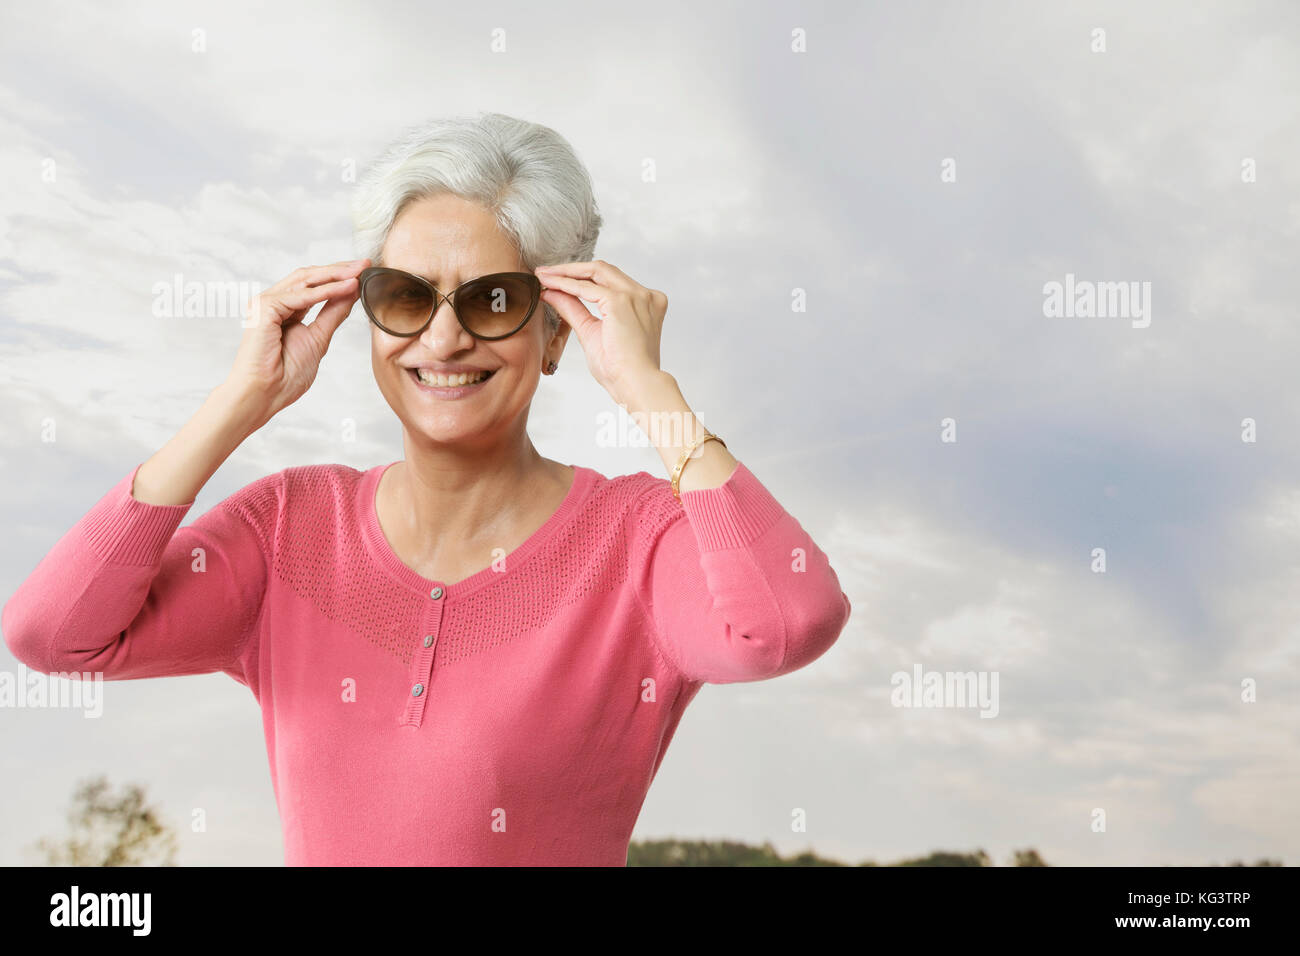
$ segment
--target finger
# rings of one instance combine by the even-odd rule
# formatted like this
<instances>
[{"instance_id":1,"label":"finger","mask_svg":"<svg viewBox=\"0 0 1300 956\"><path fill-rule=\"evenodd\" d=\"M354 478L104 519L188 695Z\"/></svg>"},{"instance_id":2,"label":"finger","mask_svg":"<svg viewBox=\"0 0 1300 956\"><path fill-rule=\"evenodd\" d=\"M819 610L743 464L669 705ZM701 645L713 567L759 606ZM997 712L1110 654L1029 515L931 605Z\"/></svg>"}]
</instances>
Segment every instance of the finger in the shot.
<instances>
[{"instance_id":1,"label":"finger","mask_svg":"<svg viewBox=\"0 0 1300 956\"><path fill-rule=\"evenodd\" d=\"M305 266L292 271L270 287L267 291L280 291L285 289L316 286L328 281L334 281L356 275L371 263L369 259L359 259L346 262L338 262L321 266Z\"/></svg>"},{"instance_id":2,"label":"finger","mask_svg":"<svg viewBox=\"0 0 1300 956\"><path fill-rule=\"evenodd\" d=\"M328 283L311 287L293 288L282 291L273 299L273 303L279 303L287 313L307 309L319 302L341 295L356 292L359 283L355 276Z\"/></svg>"},{"instance_id":3,"label":"finger","mask_svg":"<svg viewBox=\"0 0 1300 956\"><path fill-rule=\"evenodd\" d=\"M565 263L545 268L559 274L582 279L589 279L609 288L630 292L642 287L617 267L603 260L596 260L588 262ZM543 272L539 274L544 280L550 272Z\"/></svg>"},{"instance_id":4,"label":"finger","mask_svg":"<svg viewBox=\"0 0 1300 956\"><path fill-rule=\"evenodd\" d=\"M598 324L601 320L592 314L577 298L555 289L548 289L542 293L542 298L553 307L562 320L572 327L579 337L580 343L584 342L593 325Z\"/></svg>"},{"instance_id":5,"label":"finger","mask_svg":"<svg viewBox=\"0 0 1300 956\"><path fill-rule=\"evenodd\" d=\"M249 305L247 316L257 325L267 323L285 328L301 321L315 304L336 295L355 291L359 280L352 278L325 285L309 288L292 288L275 291L270 289L257 293Z\"/></svg>"},{"instance_id":6,"label":"finger","mask_svg":"<svg viewBox=\"0 0 1300 956\"><path fill-rule=\"evenodd\" d=\"M599 301L608 295L611 290L604 288L590 281L559 274L544 274L539 276L545 288L556 288L575 296L590 301Z\"/></svg>"},{"instance_id":7,"label":"finger","mask_svg":"<svg viewBox=\"0 0 1300 956\"><path fill-rule=\"evenodd\" d=\"M314 268L307 273L304 284L309 287L315 287L331 281L341 280L356 276L371 263L369 259L361 259L348 262L341 262Z\"/></svg>"},{"instance_id":8,"label":"finger","mask_svg":"<svg viewBox=\"0 0 1300 956\"><path fill-rule=\"evenodd\" d=\"M310 326L306 326L320 355L324 355L337 329L350 314L359 297L355 292L353 294L331 299L320 311Z\"/></svg>"}]
</instances>

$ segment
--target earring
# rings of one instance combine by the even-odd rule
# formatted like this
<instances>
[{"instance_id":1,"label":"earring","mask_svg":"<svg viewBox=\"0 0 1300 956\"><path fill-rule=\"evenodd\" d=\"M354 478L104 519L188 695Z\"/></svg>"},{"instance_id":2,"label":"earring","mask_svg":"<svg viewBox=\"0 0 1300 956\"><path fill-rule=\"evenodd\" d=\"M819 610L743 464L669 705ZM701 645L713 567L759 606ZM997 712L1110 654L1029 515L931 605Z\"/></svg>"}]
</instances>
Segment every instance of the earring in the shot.
<instances>
[{"instance_id":1,"label":"earring","mask_svg":"<svg viewBox=\"0 0 1300 956\"><path fill-rule=\"evenodd\" d=\"M544 370L544 374L554 374L559 365L554 361L550 361L546 366Z\"/></svg>"}]
</instances>

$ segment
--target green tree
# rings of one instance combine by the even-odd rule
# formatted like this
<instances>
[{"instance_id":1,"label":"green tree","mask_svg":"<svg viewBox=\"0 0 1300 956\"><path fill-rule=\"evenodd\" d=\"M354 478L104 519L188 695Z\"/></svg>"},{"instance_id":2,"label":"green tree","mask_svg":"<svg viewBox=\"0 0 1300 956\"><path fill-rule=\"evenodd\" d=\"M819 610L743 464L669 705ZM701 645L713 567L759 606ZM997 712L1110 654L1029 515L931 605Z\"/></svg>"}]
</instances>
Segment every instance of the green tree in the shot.
<instances>
[{"instance_id":1,"label":"green tree","mask_svg":"<svg viewBox=\"0 0 1300 956\"><path fill-rule=\"evenodd\" d=\"M984 850L978 849L973 853L965 854L946 851L936 851L925 857L900 861L891 865L908 867L919 866L976 867L993 865L991 859Z\"/></svg>"},{"instance_id":2,"label":"green tree","mask_svg":"<svg viewBox=\"0 0 1300 956\"><path fill-rule=\"evenodd\" d=\"M769 842L756 846L733 841L692 841L670 839L650 841L635 841L629 845L627 866L846 866L854 864L818 856L811 848L789 857L782 857ZM979 849L971 853L936 851L926 856L903 860L887 865L894 866L993 866L992 862L985 850ZM1017 851L1017 865L1045 865L1035 850ZM875 861L863 861L859 866L878 866Z\"/></svg>"},{"instance_id":3,"label":"green tree","mask_svg":"<svg viewBox=\"0 0 1300 956\"><path fill-rule=\"evenodd\" d=\"M119 795L111 794L107 778L101 775L78 784L68 816L72 834L62 839L42 838L35 844L48 866L128 866L151 865L174 866L177 843L175 834L160 819L156 810L146 804L143 788L135 785L125 786Z\"/></svg>"},{"instance_id":4,"label":"green tree","mask_svg":"<svg viewBox=\"0 0 1300 956\"><path fill-rule=\"evenodd\" d=\"M1025 850L1020 850L1014 851L1012 865L1018 867L1040 867L1049 866L1041 858L1035 849L1030 848Z\"/></svg>"},{"instance_id":5,"label":"green tree","mask_svg":"<svg viewBox=\"0 0 1300 956\"><path fill-rule=\"evenodd\" d=\"M1247 866L1264 867L1279 867L1283 866L1282 860L1274 860L1266 858L1261 858L1253 864L1248 864L1241 861L1234 861L1226 865L1233 867L1243 867Z\"/></svg>"}]
</instances>

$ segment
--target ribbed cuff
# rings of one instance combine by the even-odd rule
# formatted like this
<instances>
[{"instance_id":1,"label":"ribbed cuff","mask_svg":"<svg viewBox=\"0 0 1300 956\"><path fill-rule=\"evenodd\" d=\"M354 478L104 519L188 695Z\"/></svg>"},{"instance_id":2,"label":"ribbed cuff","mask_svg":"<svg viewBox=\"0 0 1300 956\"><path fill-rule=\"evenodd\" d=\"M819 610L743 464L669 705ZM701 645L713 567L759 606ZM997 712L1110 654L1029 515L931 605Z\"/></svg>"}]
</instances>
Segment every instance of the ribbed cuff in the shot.
<instances>
[{"instance_id":1,"label":"ribbed cuff","mask_svg":"<svg viewBox=\"0 0 1300 956\"><path fill-rule=\"evenodd\" d=\"M785 510L741 461L725 482L716 488L681 492L681 501L702 552L748 546L785 514Z\"/></svg>"},{"instance_id":2,"label":"ribbed cuff","mask_svg":"<svg viewBox=\"0 0 1300 956\"><path fill-rule=\"evenodd\" d=\"M107 562L123 565L146 566L160 563L165 548L194 502L175 505L156 505L137 501L131 493L139 464L116 485L86 514L82 524L87 540L98 555Z\"/></svg>"}]
</instances>

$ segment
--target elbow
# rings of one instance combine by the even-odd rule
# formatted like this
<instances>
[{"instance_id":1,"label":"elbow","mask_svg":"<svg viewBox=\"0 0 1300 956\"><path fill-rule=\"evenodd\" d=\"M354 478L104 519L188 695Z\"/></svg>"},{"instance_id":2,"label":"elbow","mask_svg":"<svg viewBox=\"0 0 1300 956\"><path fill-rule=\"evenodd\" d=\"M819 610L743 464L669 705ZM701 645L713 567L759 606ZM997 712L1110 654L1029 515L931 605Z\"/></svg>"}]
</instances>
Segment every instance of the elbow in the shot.
<instances>
[{"instance_id":1,"label":"elbow","mask_svg":"<svg viewBox=\"0 0 1300 956\"><path fill-rule=\"evenodd\" d=\"M50 670L48 657L49 635L39 626L39 622L24 614L20 606L15 606L12 597L0 612L0 631L2 631L5 645L13 656L28 669L42 672Z\"/></svg>"},{"instance_id":2,"label":"elbow","mask_svg":"<svg viewBox=\"0 0 1300 956\"><path fill-rule=\"evenodd\" d=\"M838 639L843 631L851 612L851 604L846 594L836 587L832 596L801 607L788 625L786 650L779 673L786 673L806 666L824 655Z\"/></svg>"}]
</instances>

